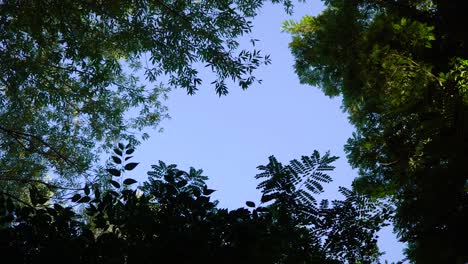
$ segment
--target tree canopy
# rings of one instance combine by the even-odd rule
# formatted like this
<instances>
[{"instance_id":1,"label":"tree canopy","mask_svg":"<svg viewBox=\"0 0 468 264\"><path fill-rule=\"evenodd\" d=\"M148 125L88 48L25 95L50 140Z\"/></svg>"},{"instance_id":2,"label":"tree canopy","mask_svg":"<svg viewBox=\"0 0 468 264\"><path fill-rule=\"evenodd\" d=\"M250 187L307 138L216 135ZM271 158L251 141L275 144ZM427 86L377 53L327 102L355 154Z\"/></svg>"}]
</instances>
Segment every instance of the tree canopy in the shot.
<instances>
[{"instance_id":1,"label":"tree canopy","mask_svg":"<svg viewBox=\"0 0 468 264\"><path fill-rule=\"evenodd\" d=\"M0 247L2 256L18 263L70 262L79 263L152 263L156 260L169 259L176 263L376 263L381 253L377 246L377 232L391 219L400 240L407 243L406 255L410 261L424 263L468 263L465 241L468 236L468 132L468 35L464 26L466 4L461 0L324 0L326 8L319 16L305 16L300 22L286 21L283 29L292 35L291 50L295 58L295 69L301 82L319 86L327 96L343 96L343 109L357 129L345 146L349 162L360 171L351 189L339 188L344 200L318 202L317 197L331 178L328 174L336 157L316 152L284 165L271 155L267 165L259 166L258 189L263 193L260 202L246 201L247 208L231 210L220 208L210 197L214 190L207 188L202 170L191 169L187 172L161 162L150 171L148 181L136 188L136 180L125 176L139 164L131 161L134 146L147 137L144 128L155 128L168 113L163 101L171 88L182 88L192 95L207 82L219 96L228 94L228 85L235 84L245 90L257 81L254 70L271 60L258 50L241 47L237 39L251 32L253 19L265 0L164 0L144 1L0 1ZM97 163L103 151L113 152L107 165ZM287 12L291 11L291 0L270 0L284 5ZM202 70L210 72L213 80L201 80ZM46 178L51 175L58 176L53 181Z\"/></svg>"},{"instance_id":2,"label":"tree canopy","mask_svg":"<svg viewBox=\"0 0 468 264\"><path fill-rule=\"evenodd\" d=\"M1 178L10 182L3 184L4 188L12 188L20 181L43 178L49 171L68 180L78 176L84 176L98 158L101 149L107 149L120 140L128 140L135 144L149 135L138 133L146 127L155 127L167 114L163 101L169 89L177 87L185 89L192 95L203 84L198 72L205 66L213 73L213 80L208 80L220 96L228 93L226 81L232 81L244 89L258 81L253 74L255 69L263 63L269 64L269 58L258 51L241 49L237 38L251 31L252 25L251 20L265 1L255 0L159 1L1 1L0 6L0 118L0 156ZM274 0L271 2L284 4L287 12L291 10L291 0ZM152 82L153 87L145 86L146 81ZM138 76L144 76L145 80L140 80Z\"/></svg>"},{"instance_id":3,"label":"tree canopy","mask_svg":"<svg viewBox=\"0 0 468 264\"><path fill-rule=\"evenodd\" d=\"M257 186L264 194L258 206L252 201L245 202L247 207L233 210L218 208L217 201L210 201L210 195L215 191L207 187L203 171L192 168L187 172L178 169L176 165L167 165L161 161L148 172L149 179L139 187L132 187L137 182L127 175L136 165L126 153L129 149L122 146L115 151L113 163L108 170L112 187L102 192L98 186L89 186L67 198L67 202L55 203L38 195L34 187L29 190L30 202L23 201L15 197L0 193L0 250L2 257L16 263L42 263L46 262L69 263L155 263L160 262L183 263L331 263L375 263L381 254L377 248L376 232L385 224L390 213L385 206L343 188L344 200L334 201L330 207L328 201L316 202L314 196L322 192L322 184L332 180L327 173L333 169L332 162L337 158L326 154L322 156L317 152L284 165L271 156L267 165L259 166L260 172L256 177L264 180ZM73 209L82 204L83 210Z\"/></svg>"},{"instance_id":4,"label":"tree canopy","mask_svg":"<svg viewBox=\"0 0 468 264\"><path fill-rule=\"evenodd\" d=\"M408 243L407 255L410 260L425 263L465 263L468 259L465 240L468 235L468 173L466 165L468 161L468 134L466 128L468 121L468 74L468 35L462 23L466 8L464 1L412 0L378 1L368 0L327 0L325 11L316 17L306 16L299 22L287 21L283 28L294 36L290 46L295 59L295 69L302 83L317 85L329 96L343 96L343 110L349 114L349 119L356 128L356 133L349 139L345 149L350 163L359 170L359 177L352 183L358 192L377 197L391 197L397 208L394 222L397 233L401 240Z\"/></svg>"}]
</instances>

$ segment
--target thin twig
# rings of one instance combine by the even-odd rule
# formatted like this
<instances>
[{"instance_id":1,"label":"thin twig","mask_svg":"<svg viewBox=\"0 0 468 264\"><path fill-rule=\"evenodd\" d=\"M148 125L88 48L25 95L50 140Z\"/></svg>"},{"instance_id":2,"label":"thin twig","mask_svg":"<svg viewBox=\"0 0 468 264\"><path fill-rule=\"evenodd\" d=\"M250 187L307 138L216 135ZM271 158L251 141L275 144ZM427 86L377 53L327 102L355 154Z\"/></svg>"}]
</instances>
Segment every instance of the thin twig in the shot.
<instances>
[{"instance_id":1,"label":"thin twig","mask_svg":"<svg viewBox=\"0 0 468 264\"><path fill-rule=\"evenodd\" d=\"M27 206L31 208L33 208L35 207L30 204L24 201L9 193L2 191L0 191L0 194L6 195L7 196Z\"/></svg>"},{"instance_id":2,"label":"thin twig","mask_svg":"<svg viewBox=\"0 0 468 264\"><path fill-rule=\"evenodd\" d=\"M68 158L63 155L51 145L45 141L41 138L37 136L24 132L17 131L6 128L2 126L0 126L0 130L1 130L9 134L17 135L30 141L31 143L31 140L27 138L32 138L38 141L44 145L49 148L60 158L66 162L71 164L71 162ZM24 146L24 145L20 143L27 151L29 149ZM41 154L46 154L44 153L43 153Z\"/></svg>"},{"instance_id":3,"label":"thin twig","mask_svg":"<svg viewBox=\"0 0 468 264\"><path fill-rule=\"evenodd\" d=\"M0 177L0 181L4 180L5 181L13 181L25 183L38 183L46 186L47 188L52 189L61 189L66 190L79 191L84 189L82 188L78 188L64 187L52 184L41 180L31 179L20 178L6 177Z\"/></svg>"}]
</instances>

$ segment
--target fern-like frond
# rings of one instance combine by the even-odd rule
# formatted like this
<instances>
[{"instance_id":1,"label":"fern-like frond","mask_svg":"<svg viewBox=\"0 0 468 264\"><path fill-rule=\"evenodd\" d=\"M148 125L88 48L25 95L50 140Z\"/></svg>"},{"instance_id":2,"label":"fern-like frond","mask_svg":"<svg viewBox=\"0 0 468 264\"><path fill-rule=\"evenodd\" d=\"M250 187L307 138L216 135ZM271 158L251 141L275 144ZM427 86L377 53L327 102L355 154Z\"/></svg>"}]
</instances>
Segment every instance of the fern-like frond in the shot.
<instances>
[{"instance_id":1,"label":"fern-like frond","mask_svg":"<svg viewBox=\"0 0 468 264\"><path fill-rule=\"evenodd\" d=\"M327 199L323 199L322 201L321 199L320 206L320 210L327 210L329 207L329 201Z\"/></svg>"},{"instance_id":2,"label":"fern-like frond","mask_svg":"<svg viewBox=\"0 0 468 264\"><path fill-rule=\"evenodd\" d=\"M332 181L332 179L329 175L317 170L313 174L309 175L316 181L325 182L323 183L328 183Z\"/></svg>"},{"instance_id":3,"label":"fern-like frond","mask_svg":"<svg viewBox=\"0 0 468 264\"><path fill-rule=\"evenodd\" d=\"M343 187L340 186L339 188L339 192L347 199L351 198L353 194L353 191L347 188Z\"/></svg>"},{"instance_id":4,"label":"fern-like frond","mask_svg":"<svg viewBox=\"0 0 468 264\"><path fill-rule=\"evenodd\" d=\"M299 190L298 193L298 199L302 202L300 203L305 204L308 206L316 206L317 202L314 196L307 191L303 190Z\"/></svg>"},{"instance_id":5,"label":"fern-like frond","mask_svg":"<svg viewBox=\"0 0 468 264\"><path fill-rule=\"evenodd\" d=\"M261 202L264 203L273 202L272 205L289 208L288 211L294 215L291 217L307 221L318 217L317 199L313 196L323 192L323 183L332 182L331 178L326 172L335 168L329 164L338 158L330 155L328 151L322 158L318 151L314 151L311 156L302 156L300 160L295 159L290 161L288 165L284 166L273 156L269 156L269 164L258 166L260 173L254 177L262 180L257 187L263 194Z\"/></svg>"}]
</instances>

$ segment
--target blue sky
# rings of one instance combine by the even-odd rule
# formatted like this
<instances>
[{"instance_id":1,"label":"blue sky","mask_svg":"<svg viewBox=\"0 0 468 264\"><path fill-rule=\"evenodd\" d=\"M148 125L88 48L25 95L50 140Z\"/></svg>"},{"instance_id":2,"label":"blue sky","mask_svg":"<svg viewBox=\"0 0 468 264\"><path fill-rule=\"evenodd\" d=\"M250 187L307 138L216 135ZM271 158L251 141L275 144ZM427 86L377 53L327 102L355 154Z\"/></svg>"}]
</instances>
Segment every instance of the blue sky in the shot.
<instances>
[{"instance_id":1,"label":"blue sky","mask_svg":"<svg viewBox=\"0 0 468 264\"><path fill-rule=\"evenodd\" d=\"M328 150L341 158L334 163L336 169L331 175L334 181L326 186L323 198L341 199L337 192L338 186L349 186L356 174L347 163L343 148L347 138L351 136L353 128L348 122L346 114L340 110L341 98L327 98L318 88L300 84L293 68L293 58L288 48L290 36L280 31L281 23L288 19L299 20L304 14L315 15L323 9L321 2L315 0L305 4L296 4L294 16L287 16L282 6L268 4L262 8L258 16L254 21L254 30L250 36L260 40L255 47L272 56L272 64L261 68L255 75L264 81L244 91L235 86L230 87L230 95L219 98L209 84L211 79L207 76L206 84L195 96L188 96L184 90L173 90L166 101L171 119L161 122L165 132L150 132L151 138L138 148L134 160L141 163L133 177L143 181L150 166L160 160L169 164L173 163L186 170L191 166L203 170L210 179L208 183L210 188L217 190L212 196L220 202L219 206L233 209L244 206L246 200L258 203L261 194L255 188L258 182L253 178L257 172L256 167L267 163L269 155L275 155L279 161L286 163L303 155L309 155L316 149L323 154ZM402 259L402 247L388 229L383 232L379 243L382 249L387 252L383 259L394 261Z\"/></svg>"}]
</instances>

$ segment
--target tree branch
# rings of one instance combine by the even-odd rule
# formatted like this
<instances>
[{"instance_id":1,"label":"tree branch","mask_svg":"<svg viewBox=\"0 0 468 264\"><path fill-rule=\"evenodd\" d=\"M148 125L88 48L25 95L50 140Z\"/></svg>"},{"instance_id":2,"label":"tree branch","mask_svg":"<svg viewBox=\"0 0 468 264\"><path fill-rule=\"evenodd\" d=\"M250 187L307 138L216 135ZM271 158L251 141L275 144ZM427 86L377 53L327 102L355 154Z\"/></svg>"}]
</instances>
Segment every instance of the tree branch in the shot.
<instances>
[{"instance_id":1,"label":"tree branch","mask_svg":"<svg viewBox=\"0 0 468 264\"><path fill-rule=\"evenodd\" d=\"M78 188L64 187L52 184L41 180L31 179L19 178L0 176L0 181L14 181L24 183L36 183L44 185L51 190L54 189L58 189L76 191L80 191L84 189L85 188Z\"/></svg>"},{"instance_id":2,"label":"tree branch","mask_svg":"<svg viewBox=\"0 0 468 264\"><path fill-rule=\"evenodd\" d=\"M374 3L387 9L399 16L418 20L418 21L426 23L432 25L436 22L434 14L428 11L419 10L414 6L410 5L409 1L403 0L374 0Z\"/></svg>"},{"instance_id":3,"label":"tree branch","mask_svg":"<svg viewBox=\"0 0 468 264\"><path fill-rule=\"evenodd\" d=\"M51 149L56 155L58 157L68 163L71 164L71 162L68 157L66 157L61 153L54 147L38 136L33 135L28 133L14 130L6 128L2 126L0 126L0 131L4 131L7 134L9 134L14 136L18 136L29 141L30 142L32 141L31 138L36 140L38 141L45 146ZM20 142L17 141L19 140L15 137L16 141L24 148L29 151L33 151L31 149L26 147L25 145ZM39 154L46 155L48 154L43 152Z\"/></svg>"},{"instance_id":4,"label":"tree branch","mask_svg":"<svg viewBox=\"0 0 468 264\"><path fill-rule=\"evenodd\" d=\"M31 208L33 208L35 207L30 204L24 201L9 193L2 191L0 191L0 194L2 194L7 196Z\"/></svg>"}]
</instances>

